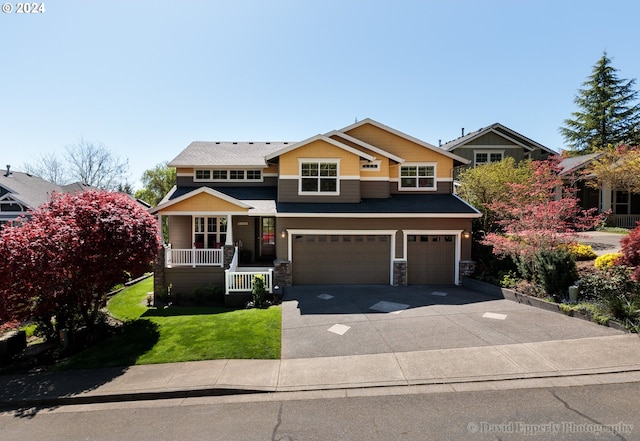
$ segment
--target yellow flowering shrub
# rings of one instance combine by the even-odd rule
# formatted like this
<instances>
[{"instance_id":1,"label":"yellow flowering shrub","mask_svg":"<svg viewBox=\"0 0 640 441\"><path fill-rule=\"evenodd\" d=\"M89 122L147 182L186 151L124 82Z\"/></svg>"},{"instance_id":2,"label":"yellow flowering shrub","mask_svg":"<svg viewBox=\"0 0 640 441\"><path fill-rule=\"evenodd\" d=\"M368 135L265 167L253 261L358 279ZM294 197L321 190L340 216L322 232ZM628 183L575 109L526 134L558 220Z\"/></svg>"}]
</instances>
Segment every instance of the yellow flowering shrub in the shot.
<instances>
[{"instance_id":1,"label":"yellow flowering shrub","mask_svg":"<svg viewBox=\"0 0 640 441\"><path fill-rule=\"evenodd\" d=\"M594 260L597 256L590 245L583 244L579 243L570 243L565 245L567 252L569 252L576 261Z\"/></svg>"},{"instance_id":2,"label":"yellow flowering shrub","mask_svg":"<svg viewBox=\"0 0 640 441\"><path fill-rule=\"evenodd\" d=\"M596 258L594 264L597 269L605 269L610 268L621 255L620 253L608 253L603 255Z\"/></svg>"}]
</instances>

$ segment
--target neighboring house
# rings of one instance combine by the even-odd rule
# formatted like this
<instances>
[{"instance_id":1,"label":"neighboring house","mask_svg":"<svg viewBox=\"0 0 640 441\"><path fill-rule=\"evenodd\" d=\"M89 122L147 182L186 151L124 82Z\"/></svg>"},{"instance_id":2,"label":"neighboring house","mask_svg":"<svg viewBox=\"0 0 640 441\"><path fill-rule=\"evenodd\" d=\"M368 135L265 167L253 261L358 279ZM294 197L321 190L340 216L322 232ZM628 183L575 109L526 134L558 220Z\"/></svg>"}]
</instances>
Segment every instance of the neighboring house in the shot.
<instances>
[{"instance_id":1,"label":"neighboring house","mask_svg":"<svg viewBox=\"0 0 640 441\"><path fill-rule=\"evenodd\" d=\"M296 284L458 284L462 276L472 270L470 233L473 219L481 216L478 211L453 194L453 169L467 163L465 159L370 119L365 119L344 128L298 142L193 142L168 164L177 168L177 184L151 213L169 220L169 244L156 267L156 288L184 291L212 284L224 286L227 294L249 290L252 273L263 273L268 279L268 287Z\"/></svg>"},{"instance_id":2,"label":"neighboring house","mask_svg":"<svg viewBox=\"0 0 640 441\"><path fill-rule=\"evenodd\" d=\"M593 181L594 177L588 173L588 166L594 161L601 157L603 153L593 153L585 155L564 158L560 163L562 180L566 183L577 190L577 196L580 200L580 204L584 209L597 208L601 212L611 212L606 221L609 225L626 228L635 228L636 224L640 219L640 194L618 189L613 189L606 186L594 188L588 181Z\"/></svg>"},{"instance_id":3,"label":"neighboring house","mask_svg":"<svg viewBox=\"0 0 640 441\"><path fill-rule=\"evenodd\" d=\"M79 183L70 184L65 186L59 186L43 179L26 173L11 171L10 165L4 170L0 170L0 227L14 222L19 216L24 215L30 210L36 208L42 204L49 201L51 196L55 192L62 193L82 191L88 187Z\"/></svg>"},{"instance_id":4,"label":"neighboring house","mask_svg":"<svg viewBox=\"0 0 640 441\"><path fill-rule=\"evenodd\" d=\"M465 135L462 128L462 136L439 147L466 159L469 163L458 168L456 172L467 167L473 167L491 162L498 162L507 157L513 157L517 162L525 159L542 160L558 153L498 123L496 123Z\"/></svg>"}]
</instances>

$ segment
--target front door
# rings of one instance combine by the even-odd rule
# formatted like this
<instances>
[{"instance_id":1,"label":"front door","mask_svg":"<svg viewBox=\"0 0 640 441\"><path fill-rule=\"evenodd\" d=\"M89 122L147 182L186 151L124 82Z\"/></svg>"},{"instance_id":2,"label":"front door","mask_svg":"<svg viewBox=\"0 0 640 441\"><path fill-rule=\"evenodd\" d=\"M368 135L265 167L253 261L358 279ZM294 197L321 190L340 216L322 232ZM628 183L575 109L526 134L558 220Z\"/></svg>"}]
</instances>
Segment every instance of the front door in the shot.
<instances>
[{"instance_id":1,"label":"front door","mask_svg":"<svg viewBox=\"0 0 640 441\"><path fill-rule=\"evenodd\" d=\"M260 250L260 258L271 258L275 256L275 217L262 217L260 221L260 233L259 238Z\"/></svg>"}]
</instances>

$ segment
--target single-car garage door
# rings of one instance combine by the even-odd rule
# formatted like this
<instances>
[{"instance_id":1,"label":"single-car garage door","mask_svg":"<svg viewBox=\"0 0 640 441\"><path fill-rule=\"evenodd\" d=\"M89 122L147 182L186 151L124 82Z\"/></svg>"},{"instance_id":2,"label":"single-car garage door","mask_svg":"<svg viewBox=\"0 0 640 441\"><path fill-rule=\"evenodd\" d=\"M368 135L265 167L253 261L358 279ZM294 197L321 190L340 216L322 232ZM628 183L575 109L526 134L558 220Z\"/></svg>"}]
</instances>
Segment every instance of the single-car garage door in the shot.
<instances>
[{"instance_id":1,"label":"single-car garage door","mask_svg":"<svg viewBox=\"0 0 640 441\"><path fill-rule=\"evenodd\" d=\"M407 270L408 284L455 284L455 236L451 235L407 235Z\"/></svg>"},{"instance_id":2,"label":"single-car garage door","mask_svg":"<svg viewBox=\"0 0 640 441\"><path fill-rule=\"evenodd\" d=\"M294 235L292 251L292 275L294 284L390 284L390 254L391 240L389 235Z\"/></svg>"}]
</instances>

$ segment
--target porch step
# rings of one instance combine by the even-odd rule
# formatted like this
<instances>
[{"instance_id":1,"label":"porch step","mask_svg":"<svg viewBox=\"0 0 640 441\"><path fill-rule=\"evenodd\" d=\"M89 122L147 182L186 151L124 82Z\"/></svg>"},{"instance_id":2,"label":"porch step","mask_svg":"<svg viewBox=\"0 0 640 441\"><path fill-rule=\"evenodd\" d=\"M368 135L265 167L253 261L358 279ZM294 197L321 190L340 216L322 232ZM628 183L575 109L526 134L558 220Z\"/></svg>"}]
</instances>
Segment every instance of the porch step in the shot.
<instances>
[{"instance_id":1,"label":"porch step","mask_svg":"<svg viewBox=\"0 0 640 441\"><path fill-rule=\"evenodd\" d=\"M259 267L237 267L235 271L236 272L266 272L275 268L273 267L261 266Z\"/></svg>"}]
</instances>

